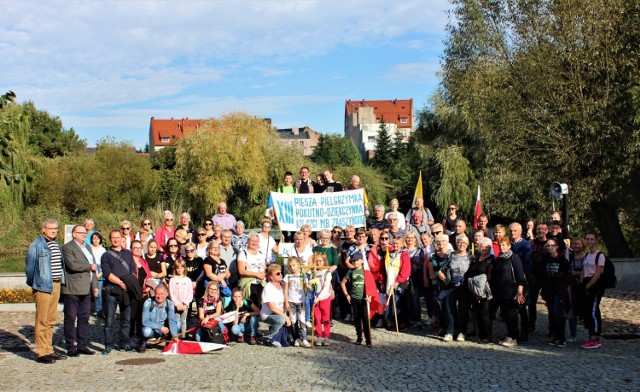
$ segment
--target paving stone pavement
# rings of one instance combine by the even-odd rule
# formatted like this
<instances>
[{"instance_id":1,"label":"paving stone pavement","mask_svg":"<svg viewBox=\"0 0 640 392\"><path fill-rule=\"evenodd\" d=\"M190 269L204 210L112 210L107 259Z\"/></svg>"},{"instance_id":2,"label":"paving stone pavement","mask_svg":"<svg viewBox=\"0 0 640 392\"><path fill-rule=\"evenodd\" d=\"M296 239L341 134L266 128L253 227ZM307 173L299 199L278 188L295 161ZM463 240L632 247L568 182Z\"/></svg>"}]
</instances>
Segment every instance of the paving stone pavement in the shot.
<instances>
[{"instance_id":1,"label":"paving stone pavement","mask_svg":"<svg viewBox=\"0 0 640 392\"><path fill-rule=\"evenodd\" d=\"M640 294L611 291L603 301L604 335L603 348L596 350L582 350L576 342L563 349L549 346L546 334L547 317L544 305L538 303L538 329L528 344L510 349L493 344L483 345L471 341L445 343L428 327L412 329L397 335L395 331L373 330L373 348L353 345L355 333L352 325L336 321L332 332L334 344L328 347L275 349L270 347L235 344L221 351L202 355L160 356L158 350L148 350L145 354L113 352L108 356L97 355L72 358L49 365L36 364L33 343L33 312L0 312L0 377L4 391L49 390L246 390L312 391L317 390L368 391L431 390L493 390L595 391L640 390ZM90 336L95 350L101 350L103 332L100 320L91 318ZM122 365L115 362L135 358L160 358L165 362L149 365ZM54 338L54 345L63 352L62 317L60 312ZM506 328L501 321L494 323L494 336L504 336ZM579 339L586 340L584 328L579 326Z\"/></svg>"}]
</instances>

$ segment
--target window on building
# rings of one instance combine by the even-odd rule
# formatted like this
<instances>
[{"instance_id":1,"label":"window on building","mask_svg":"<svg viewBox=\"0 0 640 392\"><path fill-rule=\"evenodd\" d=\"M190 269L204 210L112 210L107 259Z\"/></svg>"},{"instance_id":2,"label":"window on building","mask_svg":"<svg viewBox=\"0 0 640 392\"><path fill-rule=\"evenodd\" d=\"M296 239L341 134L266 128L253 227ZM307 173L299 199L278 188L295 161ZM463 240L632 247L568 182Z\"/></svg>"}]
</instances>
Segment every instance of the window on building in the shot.
<instances>
[{"instance_id":1,"label":"window on building","mask_svg":"<svg viewBox=\"0 0 640 392\"><path fill-rule=\"evenodd\" d=\"M368 138L368 142L371 143L375 143L376 139L376 137L374 136L369 136Z\"/></svg>"},{"instance_id":2,"label":"window on building","mask_svg":"<svg viewBox=\"0 0 640 392\"><path fill-rule=\"evenodd\" d=\"M406 124L407 122L408 124L408 118L406 117L401 117L400 119L400 123Z\"/></svg>"},{"instance_id":3,"label":"window on building","mask_svg":"<svg viewBox=\"0 0 640 392\"><path fill-rule=\"evenodd\" d=\"M168 143L170 140L170 138L166 137L162 137L161 140L164 143Z\"/></svg>"}]
</instances>

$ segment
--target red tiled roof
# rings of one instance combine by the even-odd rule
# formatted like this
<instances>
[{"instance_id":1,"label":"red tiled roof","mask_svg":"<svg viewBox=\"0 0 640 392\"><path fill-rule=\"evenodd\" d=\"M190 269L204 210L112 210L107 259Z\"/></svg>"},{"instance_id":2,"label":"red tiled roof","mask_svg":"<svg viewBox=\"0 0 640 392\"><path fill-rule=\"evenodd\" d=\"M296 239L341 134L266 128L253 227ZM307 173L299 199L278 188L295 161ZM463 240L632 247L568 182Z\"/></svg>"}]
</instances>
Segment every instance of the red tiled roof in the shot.
<instances>
[{"instance_id":1,"label":"red tiled roof","mask_svg":"<svg viewBox=\"0 0 640 392\"><path fill-rule=\"evenodd\" d=\"M204 123L204 120L195 120L186 118L180 119L156 119L152 117L150 123L150 135L153 146L168 146L173 144L184 137L188 133L195 131ZM163 138L169 141L162 141Z\"/></svg>"},{"instance_id":2,"label":"red tiled roof","mask_svg":"<svg viewBox=\"0 0 640 392\"><path fill-rule=\"evenodd\" d=\"M349 117L353 112L364 106L373 107L377 122L393 123L397 124L398 128L413 128L413 99L401 100L393 99L395 100L363 100L357 101L347 100L345 107L345 119ZM404 123L400 122L400 118L406 118L408 122Z\"/></svg>"}]
</instances>

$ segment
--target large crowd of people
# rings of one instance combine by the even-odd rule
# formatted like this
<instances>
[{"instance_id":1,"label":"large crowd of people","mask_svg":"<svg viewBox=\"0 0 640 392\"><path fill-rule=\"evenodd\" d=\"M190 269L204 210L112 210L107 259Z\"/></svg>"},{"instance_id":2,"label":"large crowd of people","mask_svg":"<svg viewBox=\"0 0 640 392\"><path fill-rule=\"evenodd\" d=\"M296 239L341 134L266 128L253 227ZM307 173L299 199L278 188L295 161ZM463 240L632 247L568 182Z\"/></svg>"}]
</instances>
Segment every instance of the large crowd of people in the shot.
<instances>
[{"instance_id":1,"label":"large crowd of people","mask_svg":"<svg viewBox=\"0 0 640 392\"><path fill-rule=\"evenodd\" d=\"M57 242L58 222L49 218L43 223L42 234L30 245L26 260L27 284L34 289L36 302L35 342L38 362L50 363L70 357L95 354L87 343L92 303L96 316L104 320L104 356L116 350L144 352L150 343L182 339L225 343L229 341L274 346L331 346L333 320L355 324L355 343L371 347L373 327L402 331L419 326L429 328L445 342L473 340L481 344L495 343L510 348L527 342L530 331L547 328L551 345L562 348L576 341L578 320L583 320L590 338L580 346L585 349L601 348L602 323L599 306L604 290L599 281L606 259L597 247L598 238L595 232L570 239L562 237L562 225L556 213L549 222L525 221L526 232L517 221L506 227L499 224L489 229L489 216L481 215L475 227L468 227L453 203L437 222L421 198L405 213L400 212L397 198L392 200L387 214L383 205L375 205L365 227L336 227L314 233L307 224L294 233L282 233L279 241L270 234L277 221L272 217L264 218L257 232L245 233L245 225L228 211L225 202L218 203L217 214L195 226L188 211L181 214L177 225L172 211L164 211L161 227L153 231L151 219L145 218L136 229L129 221L122 221L120 227L101 233L90 218L72 228L72 240L61 247ZM353 176L349 185L344 187L326 169L317 181L311 181L309 168L303 167L296 182L289 171L278 191L292 193L317 193L361 188L359 176ZM67 355L54 351L51 341L60 294L64 295L64 331ZM548 307L549 325L536 325L539 295ZM491 326L500 320L506 322L507 335L497 339ZM261 321L269 331L259 331ZM287 234L293 244L285 247ZM105 235L111 246L105 248ZM565 332L568 319L569 337Z\"/></svg>"}]
</instances>

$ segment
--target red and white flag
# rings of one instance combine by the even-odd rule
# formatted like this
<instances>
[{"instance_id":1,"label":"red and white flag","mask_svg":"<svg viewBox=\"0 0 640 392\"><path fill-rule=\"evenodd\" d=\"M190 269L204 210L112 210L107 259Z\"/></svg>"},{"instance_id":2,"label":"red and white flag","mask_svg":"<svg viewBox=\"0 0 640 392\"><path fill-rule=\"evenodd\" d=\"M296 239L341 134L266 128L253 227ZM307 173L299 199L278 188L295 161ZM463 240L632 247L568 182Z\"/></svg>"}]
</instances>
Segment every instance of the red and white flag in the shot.
<instances>
[{"instance_id":1,"label":"red and white flag","mask_svg":"<svg viewBox=\"0 0 640 392\"><path fill-rule=\"evenodd\" d=\"M186 341L176 341L171 340L163 350L162 355L174 355L197 354L201 354L213 351L218 351L228 346L221 344L204 342Z\"/></svg>"},{"instance_id":2,"label":"red and white flag","mask_svg":"<svg viewBox=\"0 0 640 392\"><path fill-rule=\"evenodd\" d=\"M482 215L481 199L480 186L478 185L477 193L477 197L475 206L474 219L473 224L473 228L476 229L478 228L478 223L480 215Z\"/></svg>"},{"instance_id":3,"label":"red and white flag","mask_svg":"<svg viewBox=\"0 0 640 392\"><path fill-rule=\"evenodd\" d=\"M378 274L380 266L379 261L376 254L373 251L369 253L368 259L363 263L365 283L365 295L371 297L371 300L369 310L369 320L380 311L381 303L374 273Z\"/></svg>"}]
</instances>

